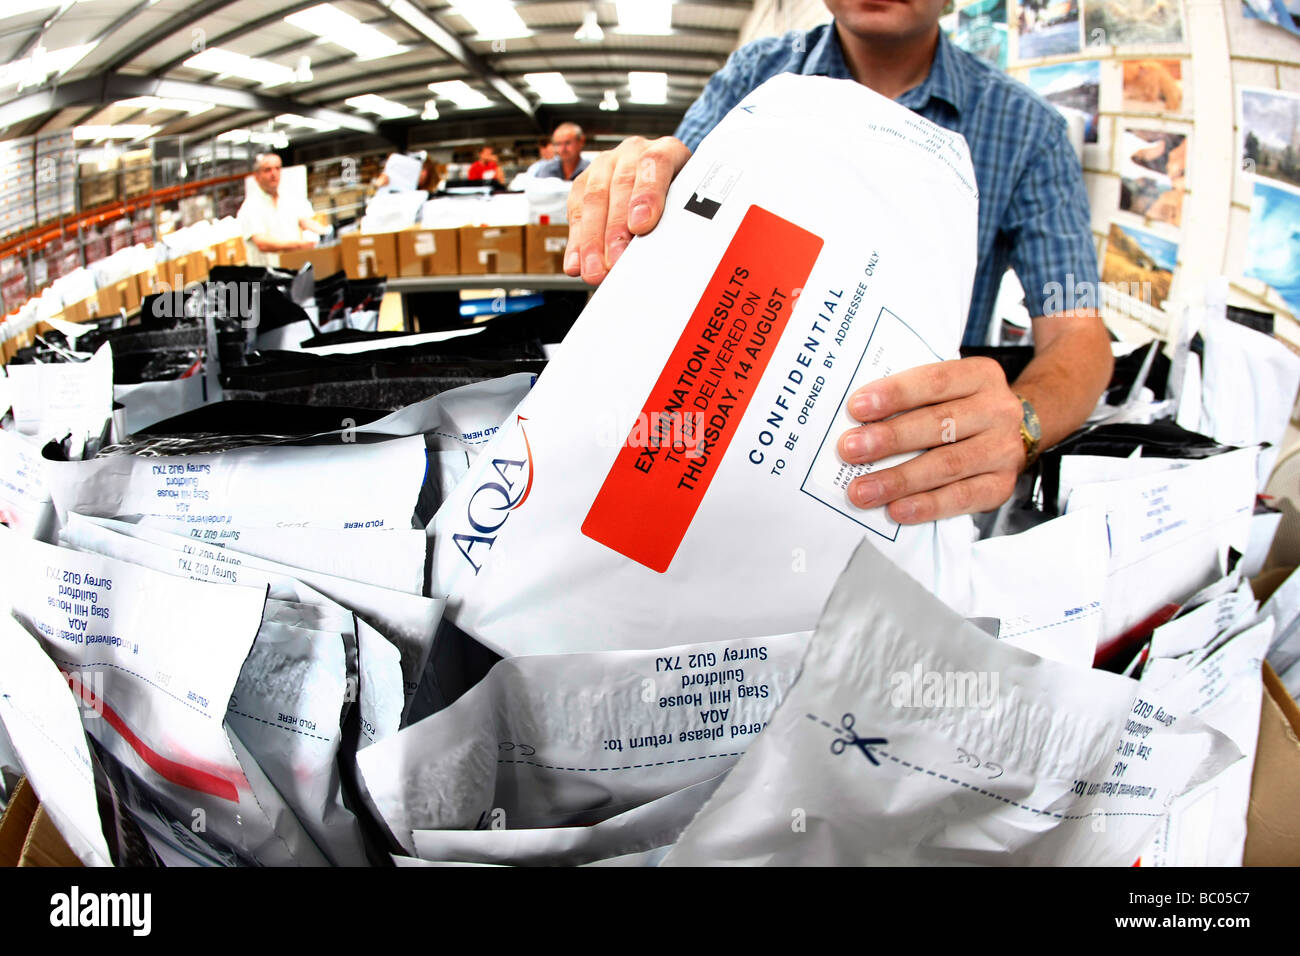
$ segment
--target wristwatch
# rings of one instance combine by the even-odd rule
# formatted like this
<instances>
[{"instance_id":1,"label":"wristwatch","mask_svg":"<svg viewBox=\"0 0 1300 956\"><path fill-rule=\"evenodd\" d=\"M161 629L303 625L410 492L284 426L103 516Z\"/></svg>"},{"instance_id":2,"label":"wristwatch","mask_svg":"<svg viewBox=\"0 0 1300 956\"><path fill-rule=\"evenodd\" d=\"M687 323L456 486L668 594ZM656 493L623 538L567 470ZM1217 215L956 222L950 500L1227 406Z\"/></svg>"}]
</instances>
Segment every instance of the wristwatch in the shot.
<instances>
[{"instance_id":1,"label":"wristwatch","mask_svg":"<svg viewBox=\"0 0 1300 956\"><path fill-rule=\"evenodd\" d=\"M1033 406L1025 397L1016 394L1021 404L1023 413L1020 425L1020 432L1026 456L1026 467L1032 466L1040 454L1041 428L1038 416Z\"/></svg>"}]
</instances>

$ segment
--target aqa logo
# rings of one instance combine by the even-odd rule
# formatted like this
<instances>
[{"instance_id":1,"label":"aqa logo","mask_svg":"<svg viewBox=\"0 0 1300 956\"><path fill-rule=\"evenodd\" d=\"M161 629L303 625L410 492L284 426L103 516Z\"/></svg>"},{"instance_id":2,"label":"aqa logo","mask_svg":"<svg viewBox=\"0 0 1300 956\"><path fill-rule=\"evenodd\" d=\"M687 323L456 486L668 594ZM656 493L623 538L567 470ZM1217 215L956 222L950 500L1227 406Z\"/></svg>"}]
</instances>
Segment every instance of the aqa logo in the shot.
<instances>
[{"instance_id":1,"label":"aqa logo","mask_svg":"<svg viewBox=\"0 0 1300 956\"><path fill-rule=\"evenodd\" d=\"M474 548L480 547L480 561L482 549L490 550L500 530L512 511L523 505L531 492L533 477L531 450L523 423L528 419L517 415L518 438L513 440L519 454L507 457L503 449L511 447L508 441L489 462L489 469L466 503L466 519L471 531L452 534L458 549L477 574L483 565L475 559Z\"/></svg>"}]
</instances>

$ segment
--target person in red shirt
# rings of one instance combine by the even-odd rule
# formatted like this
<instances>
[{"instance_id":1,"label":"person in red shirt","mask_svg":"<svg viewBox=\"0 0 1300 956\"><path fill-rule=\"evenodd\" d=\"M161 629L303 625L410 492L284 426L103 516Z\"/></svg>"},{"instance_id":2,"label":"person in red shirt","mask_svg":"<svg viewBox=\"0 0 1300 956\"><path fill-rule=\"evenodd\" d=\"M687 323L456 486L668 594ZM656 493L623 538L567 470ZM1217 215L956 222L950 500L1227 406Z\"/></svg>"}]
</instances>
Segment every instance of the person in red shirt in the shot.
<instances>
[{"instance_id":1,"label":"person in red shirt","mask_svg":"<svg viewBox=\"0 0 1300 956\"><path fill-rule=\"evenodd\" d=\"M499 165L498 159L491 146L484 146L480 151L478 160L470 166L468 177L472 180L482 180L487 179L491 180L504 181L503 173Z\"/></svg>"}]
</instances>

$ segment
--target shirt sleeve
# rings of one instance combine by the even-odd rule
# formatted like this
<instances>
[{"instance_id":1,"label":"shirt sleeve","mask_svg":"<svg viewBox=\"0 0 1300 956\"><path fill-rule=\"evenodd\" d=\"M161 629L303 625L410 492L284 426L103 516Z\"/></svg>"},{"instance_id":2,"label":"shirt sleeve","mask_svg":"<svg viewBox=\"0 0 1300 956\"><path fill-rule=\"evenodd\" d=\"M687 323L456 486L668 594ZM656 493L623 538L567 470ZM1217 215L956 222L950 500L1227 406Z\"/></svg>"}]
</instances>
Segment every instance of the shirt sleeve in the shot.
<instances>
[{"instance_id":1,"label":"shirt sleeve","mask_svg":"<svg viewBox=\"0 0 1300 956\"><path fill-rule=\"evenodd\" d=\"M737 103L741 101L754 87L753 81L758 58L758 44L750 44L733 52L724 66L711 77L701 95L686 112L674 135L686 145L693 153L703 139Z\"/></svg>"},{"instance_id":2,"label":"shirt sleeve","mask_svg":"<svg viewBox=\"0 0 1300 956\"><path fill-rule=\"evenodd\" d=\"M1024 290L1026 307L1033 318L1076 308L1099 308L1097 256L1091 230L1090 208L1080 164L1069 139L1063 118L1053 116L1035 153L1016 186L1001 230L1011 239L1010 261Z\"/></svg>"}]
</instances>

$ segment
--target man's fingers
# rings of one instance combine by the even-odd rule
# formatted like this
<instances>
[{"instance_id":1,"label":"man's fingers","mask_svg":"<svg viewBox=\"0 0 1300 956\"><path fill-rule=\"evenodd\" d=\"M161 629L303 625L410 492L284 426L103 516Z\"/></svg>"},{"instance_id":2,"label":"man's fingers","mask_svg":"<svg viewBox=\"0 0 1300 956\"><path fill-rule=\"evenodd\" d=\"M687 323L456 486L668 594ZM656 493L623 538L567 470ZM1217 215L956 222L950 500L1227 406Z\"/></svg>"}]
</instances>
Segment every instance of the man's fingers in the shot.
<instances>
[{"instance_id":1,"label":"man's fingers","mask_svg":"<svg viewBox=\"0 0 1300 956\"><path fill-rule=\"evenodd\" d=\"M629 200L627 223L630 230L634 235L645 235L656 226L663 213L667 192L670 184L690 156L690 152L684 144L672 137L663 137L651 143L637 159L635 185Z\"/></svg>"},{"instance_id":2,"label":"man's fingers","mask_svg":"<svg viewBox=\"0 0 1300 956\"><path fill-rule=\"evenodd\" d=\"M569 230L564 261L564 272L570 276L577 277L581 274L580 256L582 213L582 201L587 179L587 170L575 179L567 200L567 218ZM599 156L591 165L600 160Z\"/></svg>"},{"instance_id":3,"label":"man's fingers","mask_svg":"<svg viewBox=\"0 0 1300 956\"><path fill-rule=\"evenodd\" d=\"M899 500L889 506L889 515L901 524L914 524L930 522L958 515L990 511L1005 503L1013 492L1015 485L1015 473L1004 472L995 474L984 474L961 480L938 489Z\"/></svg>"},{"instance_id":4,"label":"man's fingers","mask_svg":"<svg viewBox=\"0 0 1300 956\"><path fill-rule=\"evenodd\" d=\"M581 277L591 284L599 283L618 259L634 235L643 235L653 229L661 217L669 184L691 155L685 145L671 136L648 142L640 137L631 137L613 150L601 153L575 181L568 200L569 233L564 263L565 274Z\"/></svg>"},{"instance_id":5,"label":"man's fingers","mask_svg":"<svg viewBox=\"0 0 1300 956\"><path fill-rule=\"evenodd\" d=\"M604 232L605 258L609 269L613 267L632 238L628 225L629 204L637 178L638 158L634 150L619 150L611 181L607 220Z\"/></svg>"},{"instance_id":6,"label":"man's fingers","mask_svg":"<svg viewBox=\"0 0 1300 956\"><path fill-rule=\"evenodd\" d=\"M932 449L900 465L867 474L853 480L847 490L850 502L861 508L870 508L920 495L985 474L1008 473L1013 481L1018 466L1016 445L1004 436L985 434L977 437ZM916 520L934 520L929 517Z\"/></svg>"},{"instance_id":7,"label":"man's fingers","mask_svg":"<svg viewBox=\"0 0 1300 956\"><path fill-rule=\"evenodd\" d=\"M860 421L877 421L898 413L925 406L967 397L999 378L1005 385L1005 377L999 365L992 359L976 357L921 366L884 378L860 388L849 397L847 407L850 414Z\"/></svg>"},{"instance_id":8,"label":"man's fingers","mask_svg":"<svg viewBox=\"0 0 1300 956\"><path fill-rule=\"evenodd\" d=\"M584 281L593 284L599 283L608 271L605 256L605 229L608 218L612 178L618 157L616 153L599 157L602 162L593 162L583 174L586 178L581 207L578 245L581 275Z\"/></svg>"},{"instance_id":9,"label":"man's fingers","mask_svg":"<svg viewBox=\"0 0 1300 956\"><path fill-rule=\"evenodd\" d=\"M883 421L868 423L844 433L839 438L838 451L841 458L851 464L861 464L879 460L896 454L927 449L964 440L996 426L999 418L986 405L970 400L960 400L921 408Z\"/></svg>"}]
</instances>

